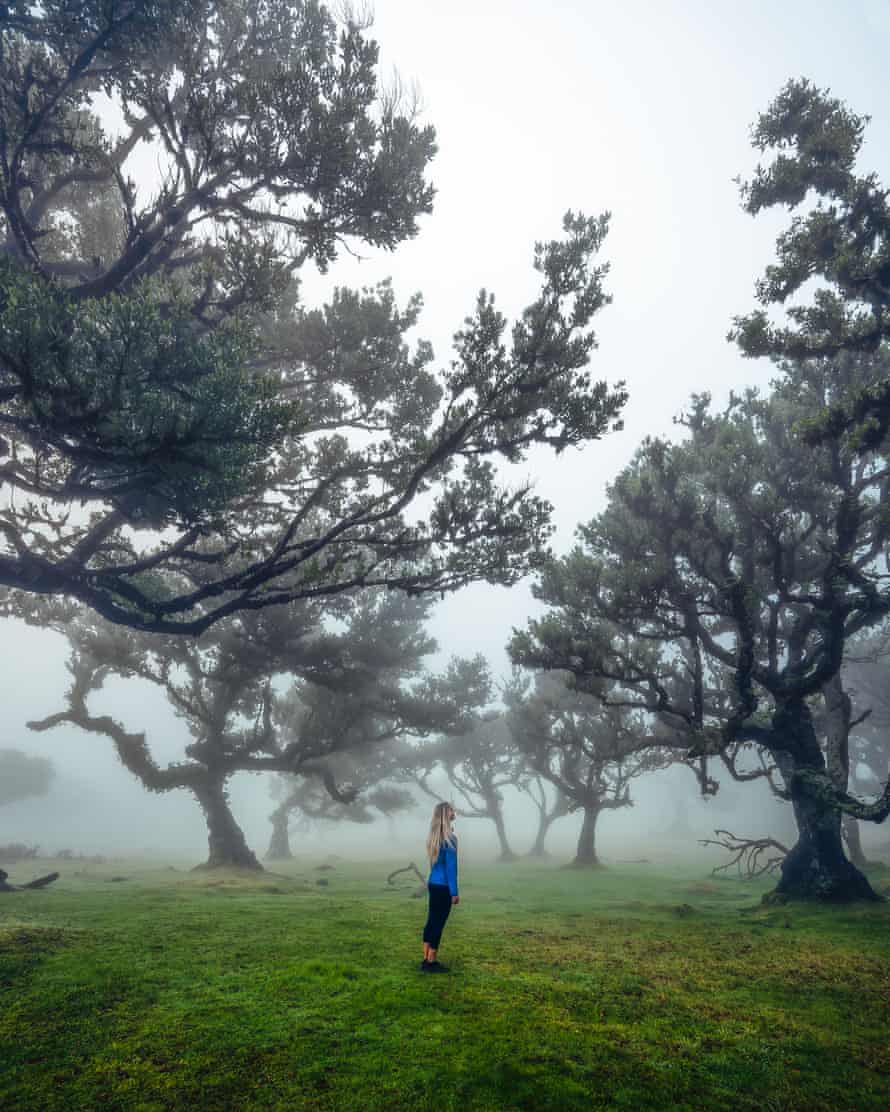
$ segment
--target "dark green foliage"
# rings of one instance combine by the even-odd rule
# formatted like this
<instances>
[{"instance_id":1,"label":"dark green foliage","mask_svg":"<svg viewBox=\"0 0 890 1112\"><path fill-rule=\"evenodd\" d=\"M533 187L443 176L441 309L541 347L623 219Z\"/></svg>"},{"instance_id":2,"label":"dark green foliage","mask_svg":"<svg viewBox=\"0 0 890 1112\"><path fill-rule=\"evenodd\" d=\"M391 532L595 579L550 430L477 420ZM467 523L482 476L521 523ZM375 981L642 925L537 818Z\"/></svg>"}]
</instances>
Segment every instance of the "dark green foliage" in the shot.
<instances>
[{"instance_id":1,"label":"dark green foliage","mask_svg":"<svg viewBox=\"0 0 890 1112\"><path fill-rule=\"evenodd\" d=\"M299 269L310 262L324 270L349 239L390 250L413 235L434 194L424 174L435 150L434 132L418 122L414 106L377 87L377 46L353 12L336 16L312 0L207 0L89 3L77 19L63 0L42 5L8 4L0 31L0 252L0 421L1 483L21 496L3 512L0 585L32 594L74 597L114 622L155 632L199 633L232 612L385 584L413 593L446 591L478 579L510 585L543 559L550 530L550 506L524 486L509 489L498 480L496 459L518 462L539 442L558 450L601 436L618 422L625 390L590 381L586 366L596 342L589 323L608 298L602 286L607 267L594 263L609 221L567 214L563 239L537 246L534 265L541 275L541 294L510 330L486 292L458 337L450 370L434 372L429 344L407 345L406 334L418 321L419 297L400 310L388 285L360 292L337 290L329 306L313 311L298 304ZM133 179L131 158L146 144L161 169L158 187ZM161 573L198 567L213 573L189 589ZM121 134L108 132L101 109L110 103L122 119ZM426 518L411 511L422 497Z\"/></svg>"},{"instance_id":2,"label":"dark green foliage","mask_svg":"<svg viewBox=\"0 0 890 1112\"><path fill-rule=\"evenodd\" d=\"M246 372L254 338L245 324L233 319L208 334L194 331L188 298L156 280L145 280L126 296L116 294L74 303L64 290L0 260L0 362L20 371L20 388L10 400L3 421L19 442L31 443L33 454L26 467L18 458L6 465L28 491L28 473L38 476L30 492L53 495L58 500L107 500L119 511L121 520L157 528L172 524L184 528L214 519L235 497L261 488L272 447L297 420L297 408L280 397L274 379ZM30 552L42 552L36 536Z\"/></svg>"},{"instance_id":3,"label":"dark green foliage","mask_svg":"<svg viewBox=\"0 0 890 1112\"><path fill-rule=\"evenodd\" d=\"M737 320L734 335L747 355L769 354L797 358L815 355L834 355L846 350L873 351L890 332L885 316L890 301L890 210L886 194L873 174L858 178L854 169L868 119L854 114L840 101L805 80L790 81L752 131L752 143L759 151L775 153L771 165L757 168L754 178L742 187L744 207L752 215L778 204L794 210L814 192L818 205L804 216L796 216L777 242L777 262L769 267L757 288L758 299L766 306L783 303L813 277L825 282L811 305L787 310L793 328L773 329L764 310Z\"/></svg>"},{"instance_id":4,"label":"dark green foliage","mask_svg":"<svg viewBox=\"0 0 890 1112\"><path fill-rule=\"evenodd\" d=\"M856 165L868 118L855 114L840 100L805 80L791 80L752 130L752 143L761 153L770 152L774 158L767 166L758 166L753 179L742 186L743 207L752 215L780 204L794 211L815 195L816 205L808 213L795 215L777 241L777 257L757 286L757 297L763 308L736 320L730 335L747 355L800 359L879 351L890 338L890 204L887 191L874 174L858 174ZM886 377L837 401L832 410L816 417L808 430L812 439L835 438L848 433L862 449L877 448L890 428L890 381ZM787 308L788 327L773 325L767 310L791 300L813 279L819 283L809 303Z\"/></svg>"},{"instance_id":5,"label":"dark green foliage","mask_svg":"<svg viewBox=\"0 0 890 1112\"><path fill-rule=\"evenodd\" d=\"M211 262L221 286L202 309L222 308L220 294L253 304L261 292L268 296L299 255L326 264L333 259L338 238L349 234L389 248L416 232L416 215L429 210L433 192L422 175L435 149L432 128L418 128L396 102L379 105L376 72L377 46L352 19L340 25L321 4L296 0L97 2L78 6L76 19L66 0L42 5L14 4L3 28L4 76L4 210L14 252L46 272L73 275L78 296L103 295L137 276L165 269L175 253L195 252L186 262ZM42 238L70 187L87 182L112 189L125 239L119 257L107 259L46 258ZM121 173L129 148L151 136L159 143L169 168L160 195L140 211L136 184ZM91 98L98 89L119 102L130 134L117 141L104 134ZM221 248L215 251L199 233L207 223L222 230ZM75 261L95 273L79 274Z\"/></svg>"}]
</instances>

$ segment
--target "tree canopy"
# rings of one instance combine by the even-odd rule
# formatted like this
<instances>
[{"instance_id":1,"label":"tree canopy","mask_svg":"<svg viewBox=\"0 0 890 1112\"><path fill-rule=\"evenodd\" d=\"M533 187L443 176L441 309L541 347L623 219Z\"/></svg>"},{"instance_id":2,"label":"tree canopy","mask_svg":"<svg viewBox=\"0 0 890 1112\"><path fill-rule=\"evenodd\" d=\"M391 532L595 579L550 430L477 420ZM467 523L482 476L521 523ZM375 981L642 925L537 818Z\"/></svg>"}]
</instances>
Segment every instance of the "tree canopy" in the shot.
<instances>
[{"instance_id":1,"label":"tree canopy","mask_svg":"<svg viewBox=\"0 0 890 1112\"><path fill-rule=\"evenodd\" d=\"M600 437L617 422L626 394L589 378L593 316L608 301L598 254L609 219L567 214L562 237L535 248L542 292L511 327L484 290L458 334L448 370L433 370L430 345L407 343L420 311L419 297L400 309L390 288L336 291L329 305L310 310L299 302L299 269L310 262L325 269L351 241L391 250L415 232L434 195L425 175L436 139L409 102L378 87L376 45L359 19L337 18L313 0L90 0L74 9L64 0L8 3L0 27L0 477L6 497L0 516L0 586L28 593L74 597L113 622L150 631L199 633L229 613L383 584L415 593L450 590L477 579L509 584L540 563L546 552L551 508L525 484L509 489L498 475L499 463L518 463L534 443L560 450ZM161 168L157 182L137 181L134 158L149 149Z\"/></svg>"},{"instance_id":2,"label":"tree canopy","mask_svg":"<svg viewBox=\"0 0 890 1112\"><path fill-rule=\"evenodd\" d=\"M756 294L762 308L735 320L731 335L746 356L800 359L838 356L843 353L874 353L890 340L890 208L888 193L874 173L861 174L857 164L868 120L804 78L789 81L752 130L752 144L762 153L771 152L772 162L757 167L753 178L741 185L744 209L752 215L780 205L796 213L777 241L777 257L757 284ZM862 447L878 447L890 427L890 377L885 376L836 401L830 410L812 417L810 435L831 437L850 432ZM789 303L784 327L771 321L770 310ZM814 285L813 297L803 305L797 297ZM815 196L816 205L805 214L795 211Z\"/></svg>"}]
</instances>

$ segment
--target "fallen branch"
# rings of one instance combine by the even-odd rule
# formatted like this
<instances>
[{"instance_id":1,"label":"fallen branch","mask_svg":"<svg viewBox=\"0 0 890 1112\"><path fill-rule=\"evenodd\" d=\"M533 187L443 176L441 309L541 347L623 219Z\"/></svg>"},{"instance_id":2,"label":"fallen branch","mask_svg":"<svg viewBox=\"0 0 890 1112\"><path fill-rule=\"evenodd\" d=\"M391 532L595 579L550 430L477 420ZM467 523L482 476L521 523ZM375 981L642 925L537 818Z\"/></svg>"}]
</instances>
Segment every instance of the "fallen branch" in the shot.
<instances>
[{"instance_id":1,"label":"fallen branch","mask_svg":"<svg viewBox=\"0 0 890 1112\"><path fill-rule=\"evenodd\" d=\"M43 876L23 885L15 885L8 883L8 875L4 870L0 869L0 892L8 892L42 888L58 879L60 873L54 872Z\"/></svg>"},{"instance_id":2,"label":"fallen branch","mask_svg":"<svg viewBox=\"0 0 890 1112\"><path fill-rule=\"evenodd\" d=\"M413 872L421 882L419 886L412 891L412 898L420 898L426 895L427 889L427 884L426 879L413 862L406 867L393 871L387 878L387 883L393 886L395 877L401 874Z\"/></svg>"},{"instance_id":3,"label":"fallen branch","mask_svg":"<svg viewBox=\"0 0 890 1112\"><path fill-rule=\"evenodd\" d=\"M423 876L414 863L410 863L408 866L396 870L389 874L387 878L387 883L391 885L394 883L394 878L403 873L407 873L413 871L421 882L425 885L427 879Z\"/></svg>"},{"instance_id":4,"label":"fallen branch","mask_svg":"<svg viewBox=\"0 0 890 1112\"><path fill-rule=\"evenodd\" d=\"M739 875L749 880L777 870L790 850L777 840L768 837L758 838L746 838L737 836L726 830L718 829L714 831L717 839L703 839L698 842L704 846L717 846L728 851L732 855L729 861L712 869L712 876L736 866ZM769 856L762 860L771 851L776 851L773 856Z\"/></svg>"}]
</instances>

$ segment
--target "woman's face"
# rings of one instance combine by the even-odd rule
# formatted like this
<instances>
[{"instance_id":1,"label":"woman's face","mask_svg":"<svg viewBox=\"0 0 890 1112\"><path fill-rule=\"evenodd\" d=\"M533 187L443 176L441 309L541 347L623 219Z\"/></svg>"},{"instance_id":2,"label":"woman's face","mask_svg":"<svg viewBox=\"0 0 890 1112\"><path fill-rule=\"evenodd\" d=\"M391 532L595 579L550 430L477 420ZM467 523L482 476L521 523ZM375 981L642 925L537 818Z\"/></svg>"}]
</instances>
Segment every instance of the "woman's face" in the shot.
<instances>
[{"instance_id":1,"label":"woman's face","mask_svg":"<svg viewBox=\"0 0 890 1112\"><path fill-rule=\"evenodd\" d=\"M454 823L456 816L455 810L451 809L448 814L448 821L451 825Z\"/></svg>"}]
</instances>

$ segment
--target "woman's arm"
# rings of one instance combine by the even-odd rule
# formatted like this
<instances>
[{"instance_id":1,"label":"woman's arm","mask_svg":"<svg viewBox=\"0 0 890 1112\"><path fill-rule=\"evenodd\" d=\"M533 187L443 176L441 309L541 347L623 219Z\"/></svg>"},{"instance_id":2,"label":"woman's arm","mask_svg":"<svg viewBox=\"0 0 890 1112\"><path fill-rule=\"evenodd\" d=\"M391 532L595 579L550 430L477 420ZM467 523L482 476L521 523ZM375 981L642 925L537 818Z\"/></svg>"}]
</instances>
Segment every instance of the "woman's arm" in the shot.
<instances>
[{"instance_id":1,"label":"woman's arm","mask_svg":"<svg viewBox=\"0 0 890 1112\"><path fill-rule=\"evenodd\" d=\"M445 857L446 873L448 885L452 898L452 903L459 903L459 896L457 866L457 851L455 847L445 845Z\"/></svg>"}]
</instances>

